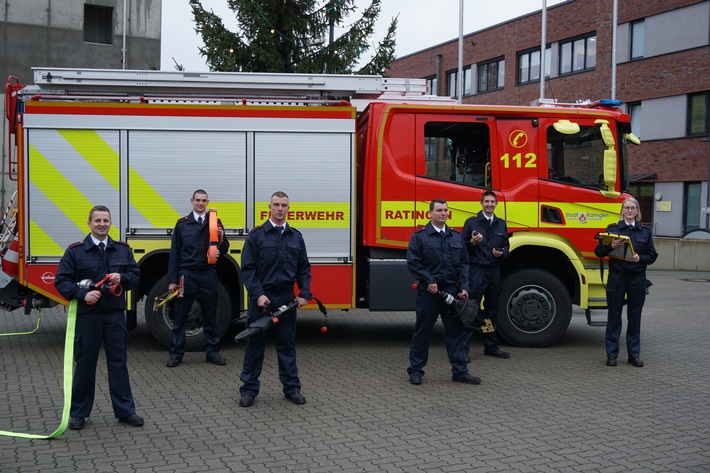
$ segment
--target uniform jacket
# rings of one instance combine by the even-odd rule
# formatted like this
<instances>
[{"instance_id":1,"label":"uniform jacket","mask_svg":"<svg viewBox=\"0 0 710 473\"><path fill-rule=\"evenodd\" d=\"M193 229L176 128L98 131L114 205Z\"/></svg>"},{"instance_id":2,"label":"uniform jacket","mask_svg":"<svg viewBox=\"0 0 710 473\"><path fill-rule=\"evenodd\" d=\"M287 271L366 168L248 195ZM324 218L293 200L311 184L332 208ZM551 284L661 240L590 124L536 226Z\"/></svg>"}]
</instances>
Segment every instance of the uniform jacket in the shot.
<instances>
[{"instance_id":1,"label":"uniform jacket","mask_svg":"<svg viewBox=\"0 0 710 473\"><path fill-rule=\"evenodd\" d=\"M407 252L407 266L411 274L420 285L427 285L435 282L440 288L457 286L459 291L463 289L468 290L469 258L460 233L447 225L444 235L438 232L429 221L425 227L416 231L410 239Z\"/></svg>"},{"instance_id":2,"label":"uniform jacket","mask_svg":"<svg viewBox=\"0 0 710 473\"><path fill-rule=\"evenodd\" d=\"M311 276L311 268L308 258L304 240L300 232L287 224L282 234L268 221L263 225L256 227L248 235L242 253L242 266L241 271L244 282L250 296L254 301L264 294L277 294L293 291L294 283L298 285L300 292L298 296L309 301L313 297L310 290Z\"/></svg>"},{"instance_id":3,"label":"uniform jacket","mask_svg":"<svg viewBox=\"0 0 710 473\"><path fill-rule=\"evenodd\" d=\"M637 222L632 226L628 225L623 219L617 223L609 225L605 231L608 233L624 235L630 237L634 251L639 255L640 259L639 263L636 263L615 258L609 259L609 267L610 271L623 272L633 274L643 274L647 266L654 263L658 256L653 243L651 230ZM599 257L606 257L612 250L611 245L603 245L601 238L595 250L595 254Z\"/></svg>"},{"instance_id":4,"label":"uniform jacket","mask_svg":"<svg viewBox=\"0 0 710 473\"><path fill-rule=\"evenodd\" d=\"M95 283L101 281L109 273L121 273L121 284L125 292L137 286L140 273L131 249L128 244L108 238L106 249L102 251L99 247L95 245L89 234L83 241L70 245L65 252L59 263L54 283L56 288L63 297L69 300L78 299L79 303L76 315L95 313L105 313L126 310L125 294L118 296L104 293L97 303L93 305L87 304L84 299L89 290L78 288L77 283L82 280L88 279Z\"/></svg>"},{"instance_id":5,"label":"uniform jacket","mask_svg":"<svg viewBox=\"0 0 710 473\"><path fill-rule=\"evenodd\" d=\"M173 230L168 270L168 283L178 283L179 278L178 271L187 269L200 270L208 269L211 265L207 264L207 254L209 246L209 225L206 221L201 225L196 221L192 213L178 220ZM223 239L218 248L220 255L225 255L230 246L225 233ZM222 223L218 219L218 225L224 230Z\"/></svg>"},{"instance_id":6,"label":"uniform jacket","mask_svg":"<svg viewBox=\"0 0 710 473\"><path fill-rule=\"evenodd\" d=\"M483 213L483 211L479 211L477 215L467 219L462 230L462 235L468 249L470 264L474 264L484 266L500 265L503 259L508 256L509 244L507 226L506 221L495 216L491 225ZM478 245L471 245L471 234L474 229L483 235L483 240ZM492 252L493 248L503 249L503 256L496 258Z\"/></svg>"}]
</instances>

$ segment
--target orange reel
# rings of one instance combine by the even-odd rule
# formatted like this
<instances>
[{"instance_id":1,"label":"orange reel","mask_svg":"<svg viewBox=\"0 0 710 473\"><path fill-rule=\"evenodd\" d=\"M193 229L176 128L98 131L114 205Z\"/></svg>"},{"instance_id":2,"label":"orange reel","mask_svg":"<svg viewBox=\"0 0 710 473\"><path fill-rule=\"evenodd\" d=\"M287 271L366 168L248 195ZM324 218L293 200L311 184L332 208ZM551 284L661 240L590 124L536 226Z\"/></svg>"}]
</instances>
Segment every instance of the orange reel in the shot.
<instances>
[{"instance_id":1,"label":"orange reel","mask_svg":"<svg viewBox=\"0 0 710 473\"><path fill-rule=\"evenodd\" d=\"M207 262L212 265L217 263L219 239L218 234L218 224L217 211L214 209L210 209L208 212L209 238L209 245L207 253Z\"/></svg>"}]
</instances>

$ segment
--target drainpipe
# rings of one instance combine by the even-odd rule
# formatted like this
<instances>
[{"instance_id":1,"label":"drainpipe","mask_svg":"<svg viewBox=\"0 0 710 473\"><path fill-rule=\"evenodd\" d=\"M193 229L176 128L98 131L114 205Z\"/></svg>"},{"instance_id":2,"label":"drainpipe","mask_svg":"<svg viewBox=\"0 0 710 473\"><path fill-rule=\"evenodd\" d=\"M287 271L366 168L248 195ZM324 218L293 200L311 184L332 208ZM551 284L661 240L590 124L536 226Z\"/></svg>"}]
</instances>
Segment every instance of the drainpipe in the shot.
<instances>
[{"instance_id":1,"label":"drainpipe","mask_svg":"<svg viewBox=\"0 0 710 473\"><path fill-rule=\"evenodd\" d=\"M127 53L126 45L127 23L127 4L129 0L123 0L123 22L122 55L122 67L124 70L127 69L126 58L126 51Z\"/></svg>"}]
</instances>

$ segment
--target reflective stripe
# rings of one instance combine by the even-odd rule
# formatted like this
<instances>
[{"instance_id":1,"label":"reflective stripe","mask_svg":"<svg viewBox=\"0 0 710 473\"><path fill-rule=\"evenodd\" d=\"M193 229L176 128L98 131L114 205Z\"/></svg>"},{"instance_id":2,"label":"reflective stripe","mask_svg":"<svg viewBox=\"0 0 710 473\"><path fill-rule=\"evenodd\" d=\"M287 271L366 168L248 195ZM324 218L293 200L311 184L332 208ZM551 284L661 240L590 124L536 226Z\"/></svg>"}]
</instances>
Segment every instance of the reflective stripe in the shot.
<instances>
[{"instance_id":1,"label":"reflective stripe","mask_svg":"<svg viewBox=\"0 0 710 473\"><path fill-rule=\"evenodd\" d=\"M620 204L616 202L510 202L501 201L496 210L496 215L506 220L509 230L521 228L561 229L568 228L596 228L603 229L610 223L617 222ZM380 221L383 227L405 227L409 228L426 225L430 219L429 202L417 202L415 208L415 203L410 201L382 201L381 206ZM459 228L463 227L466 219L478 213L480 206L479 202L463 201L448 201L449 217L447 224L452 227ZM542 206L558 209L564 219L564 224L558 224L539 222L540 210Z\"/></svg>"},{"instance_id":2,"label":"reflective stripe","mask_svg":"<svg viewBox=\"0 0 710 473\"><path fill-rule=\"evenodd\" d=\"M350 215L350 204L347 202L296 202L290 206L287 218L287 221L297 228L349 228L351 220ZM270 213L268 206L269 202L258 202L255 207L256 211L255 220L256 224L262 224L268 220Z\"/></svg>"}]
</instances>

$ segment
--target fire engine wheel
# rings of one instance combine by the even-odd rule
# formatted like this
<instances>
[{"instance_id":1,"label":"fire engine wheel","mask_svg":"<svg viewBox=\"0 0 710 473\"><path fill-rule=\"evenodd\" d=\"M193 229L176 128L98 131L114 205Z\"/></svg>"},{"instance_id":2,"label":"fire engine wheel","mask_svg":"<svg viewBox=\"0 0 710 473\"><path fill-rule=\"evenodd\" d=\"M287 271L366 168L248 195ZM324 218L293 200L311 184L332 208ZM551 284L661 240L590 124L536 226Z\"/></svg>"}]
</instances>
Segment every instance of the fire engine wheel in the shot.
<instances>
[{"instance_id":1,"label":"fire engine wheel","mask_svg":"<svg viewBox=\"0 0 710 473\"><path fill-rule=\"evenodd\" d=\"M157 311L153 310L155 298L164 294L168 286L167 277L162 277L151 289L145 304L145 311L146 323L153 337L162 345L169 349L173 323L174 311L174 300L167 303L161 307ZM195 300L189 312L185 330L186 338L185 351L203 351L205 346L201 308L199 300ZM220 338L225 334L230 324L231 312L231 300L227 290L220 280L218 284L217 331Z\"/></svg>"},{"instance_id":2,"label":"fire engine wheel","mask_svg":"<svg viewBox=\"0 0 710 473\"><path fill-rule=\"evenodd\" d=\"M570 295L560 280L550 273L540 270L523 270L507 278L503 281L498 310L496 330L500 336L514 346L533 347L543 347L551 345L562 337L570 323L572 311Z\"/></svg>"}]
</instances>

